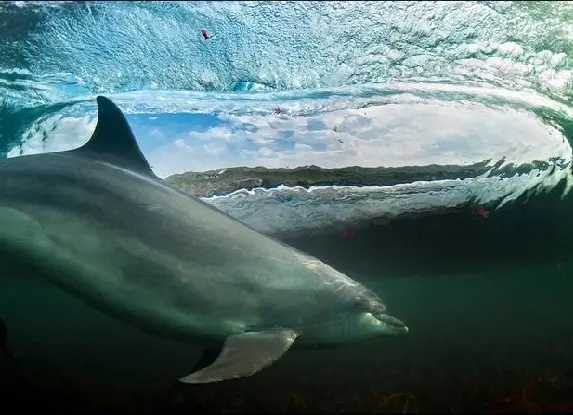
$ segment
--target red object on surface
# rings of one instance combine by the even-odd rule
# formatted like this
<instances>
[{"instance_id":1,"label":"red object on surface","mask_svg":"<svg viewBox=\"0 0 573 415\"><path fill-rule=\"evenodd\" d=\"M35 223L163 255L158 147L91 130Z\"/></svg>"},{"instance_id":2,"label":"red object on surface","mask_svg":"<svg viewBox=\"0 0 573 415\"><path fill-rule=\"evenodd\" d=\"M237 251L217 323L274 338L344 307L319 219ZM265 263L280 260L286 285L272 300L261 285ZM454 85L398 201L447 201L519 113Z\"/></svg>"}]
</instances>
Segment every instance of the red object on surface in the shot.
<instances>
[{"instance_id":1,"label":"red object on surface","mask_svg":"<svg viewBox=\"0 0 573 415\"><path fill-rule=\"evenodd\" d=\"M208 40L210 38L206 30L207 29L202 29L201 32L202 36L204 40Z\"/></svg>"},{"instance_id":2,"label":"red object on surface","mask_svg":"<svg viewBox=\"0 0 573 415\"><path fill-rule=\"evenodd\" d=\"M339 233L340 238L343 239L349 239L353 238L356 234L356 232L354 231L343 231Z\"/></svg>"},{"instance_id":3,"label":"red object on surface","mask_svg":"<svg viewBox=\"0 0 573 415\"><path fill-rule=\"evenodd\" d=\"M486 219L487 219L490 213L486 208L480 205L475 205L473 208L474 212L480 216Z\"/></svg>"},{"instance_id":4,"label":"red object on surface","mask_svg":"<svg viewBox=\"0 0 573 415\"><path fill-rule=\"evenodd\" d=\"M281 109L277 107L277 108L274 109L274 114L277 115L281 114L282 112L282 110Z\"/></svg>"}]
</instances>

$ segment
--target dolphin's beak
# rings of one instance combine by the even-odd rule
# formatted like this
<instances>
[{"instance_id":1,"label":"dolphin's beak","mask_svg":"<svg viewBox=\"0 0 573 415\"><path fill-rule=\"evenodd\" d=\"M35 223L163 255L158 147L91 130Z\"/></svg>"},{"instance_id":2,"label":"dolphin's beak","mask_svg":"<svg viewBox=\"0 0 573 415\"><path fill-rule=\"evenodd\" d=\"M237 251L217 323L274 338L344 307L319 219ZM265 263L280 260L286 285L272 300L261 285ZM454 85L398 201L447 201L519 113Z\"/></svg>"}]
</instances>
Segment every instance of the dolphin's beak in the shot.
<instances>
[{"instance_id":1,"label":"dolphin's beak","mask_svg":"<svg viewBox=\"0 0 573 415\"><path fill-rule=\"evenodd\" d=\"M374 317L380 322L380 327L382 332L386 335L403 335L408 334L409 330L405 323L398 319L394 317L387 314L380 314Z\"/></svg>"}]
</instances>

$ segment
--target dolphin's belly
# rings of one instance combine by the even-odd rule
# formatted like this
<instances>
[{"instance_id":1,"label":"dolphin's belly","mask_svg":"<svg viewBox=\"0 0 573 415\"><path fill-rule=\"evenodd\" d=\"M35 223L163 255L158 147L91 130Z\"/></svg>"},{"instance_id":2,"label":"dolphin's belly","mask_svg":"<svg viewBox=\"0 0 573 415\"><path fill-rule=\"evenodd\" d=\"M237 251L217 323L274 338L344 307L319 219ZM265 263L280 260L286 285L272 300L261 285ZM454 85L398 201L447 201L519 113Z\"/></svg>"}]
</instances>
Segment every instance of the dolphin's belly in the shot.
<instances>
[{"instance_id":1,"label":"dolphin's belly","mask_svg":"<svg viewBox=\"0 0 573 415\"><path fill-rule=\"evenodd\" d=\"M295 327L308 317L305 308L319 312L316 293L288 287L281 277L288 281L289 275L280 275L281 268L270 258L252 254L247 262L244 256L238 256L235 262L225 261L216 262L217 255L214 251L211 257L203 255L198 257L190 252L188 256L180 257L168 249L164 250L151 246L133 234L93 219L86 215L77 215L48 207L21 206L17 209L0 205L0 243L17 251L19 255L39 268L48 279L89 305L112 317L163 337L200 342L209 339L219 340L248 329L281 325ZM296 263L284 264L296 269ZM318 301L327 308L328 302ZM278 279L279 283L271 284L273 279Z\"/></svg>"},{"instance_id":2,"label":"dolphin's belly","mask_svg":"<svg viewBox=\"0 0 573 415\"><path fill-rule=\"evenodd\" d=\"M256 317L243 302L238 310L228 306L239 302L223 301L219 304L206 301L201 294L201 289L208 289L210 276L205 274L209 269L198 267L192 268L175 257L151 248L135 237L106 227L88 219L67 214L51 209L35 209L28 206L17 209L0 205L0 242L3 247L16 251L22 259L29 261L54 283L90 305L115 318L165 337L187 339L211 337L224 338L231 334L244 331L245 326L256 322ZM235 292L235 299L242 294Z\"/></svg>"}]
</instances>

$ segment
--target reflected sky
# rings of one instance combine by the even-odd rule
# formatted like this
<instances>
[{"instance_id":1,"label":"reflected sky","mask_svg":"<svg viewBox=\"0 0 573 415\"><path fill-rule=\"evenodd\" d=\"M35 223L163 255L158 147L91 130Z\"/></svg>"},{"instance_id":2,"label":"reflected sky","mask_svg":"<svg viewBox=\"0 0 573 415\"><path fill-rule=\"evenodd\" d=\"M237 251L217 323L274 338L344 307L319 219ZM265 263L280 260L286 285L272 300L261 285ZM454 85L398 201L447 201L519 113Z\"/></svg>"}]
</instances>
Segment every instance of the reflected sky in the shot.
<instances>
[{"instance_id":1,"label":"reflected sky","mask_svg":"<svg viewBox=\"0 0 573 415\"><path fill-rule=\"evenodd\" d=\"M151 120L142 115L133 117L134 130L141 139L143 150L148 156L158 174L163 176L190 170L204 170L236 166L292 167L313 164L326 168L346 167L356 165L366 167L442 164L469 164L489 159L498 160L505 156L519 163L536 159L544 160L568 151L559 132L541 123L536 117L525 111L492 109L477 106L413 105L396 104L357 110L353 109L337 111L313 117L291 117L287 114L263 116L230 116L200 115L161 116Z\"/></svg>"},{"instance_id":2,"label":"reflected sky","mask_svg":"<svg viewBox=\"0 0 573 415\"><path fill-rule=\"evenodd\" d=\"M174 114L131 114L127 116L144 154L148 157L154 171L161 177L192 170L199 171L237 166L294 167L313 164L325 168L353 166L374 167L394 167L412 165L445 164L466 165L490 159L496 161L502 159L519 163L558 157L569 158L569 147L558 130L542 123L532 112L510 108L490 107L480 104L465 102L424 101L392 104L367 108L339 110L316 115L291 117L287 111L277 116L270 110L268 115L252 115L236 116L192 113ZM53 129L46 120L47 138L40 132L21 145L23 154L70 149L78 146L87 140L94 128L96 119L92 117L53 119ZM19 149L14 149L8 156L19 155Z\"/></svg>"}]
</instances>

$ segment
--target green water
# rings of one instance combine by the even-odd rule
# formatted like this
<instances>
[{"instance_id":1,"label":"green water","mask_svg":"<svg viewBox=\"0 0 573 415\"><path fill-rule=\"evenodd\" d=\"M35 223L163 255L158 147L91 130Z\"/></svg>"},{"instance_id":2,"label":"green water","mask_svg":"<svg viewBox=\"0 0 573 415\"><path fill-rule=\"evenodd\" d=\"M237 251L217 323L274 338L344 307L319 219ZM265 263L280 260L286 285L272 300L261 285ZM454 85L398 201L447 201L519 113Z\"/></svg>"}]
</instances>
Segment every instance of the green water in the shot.
<instances>
[{"instance_id":1,"label":"green water","mask_svg":"<svg viewBox=\"0 0 573 415\"><path fill-rule=\"evenodd\" d=\"M377 340L336 350L295 351L251 378L195 387L176 384L176 378L188 374L199 354L193 346L160 340L101 315L45 282L28 277L12 278L0 292L0 312L10 328L11 347L21 360L23 372L46 389L58 407L151 408L189 408L284 411L400 410L419 411L461 411L490 409L526 386L533 385L527 399L558 404L569 396L573 375L571 358L573 309L570 299L573 288L566 217L571 200L559 201L554 193L523 204L521 200L498 211L485 220L473 214L470 209L417 218L358 230L354 239L342 239L332 234L288 241L316 255L376 290L383 297L392 313L407 322L412 332L406 338ZM397 396L384 404L382 398L397 393L412 394ZM558 224L565 227L562 233L554 231ZM66 399L55 398L65 392Z\"/></svg>"}]
</instances>

